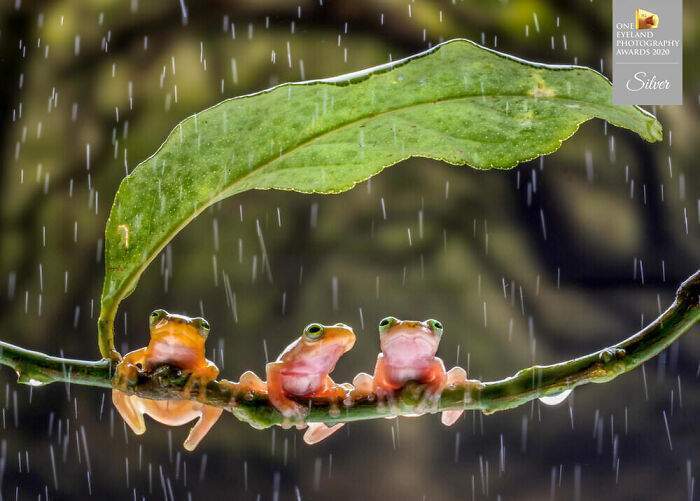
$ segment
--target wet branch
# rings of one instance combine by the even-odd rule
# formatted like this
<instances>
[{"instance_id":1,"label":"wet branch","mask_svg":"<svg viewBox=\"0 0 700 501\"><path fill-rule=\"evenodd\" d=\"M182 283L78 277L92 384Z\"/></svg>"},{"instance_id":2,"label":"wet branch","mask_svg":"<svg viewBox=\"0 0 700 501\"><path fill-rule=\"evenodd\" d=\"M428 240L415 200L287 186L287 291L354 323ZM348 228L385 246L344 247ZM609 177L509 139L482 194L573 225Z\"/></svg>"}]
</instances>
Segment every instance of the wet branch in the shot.
<instances>
[{"instance_id":1,"label":"wet branch","mask_svg":"<svg viewBox=\"0 0 700 501\"><path fill-rule=\"evenodd\" d=\"M488 413L514 408L540 397L552 395L589 383L603 383L632 370L657 355L690 329L700 318L700 269L681 285L671 306L651 324L636 334L614 345L585 356L548 366L534 366L520 371L508 378L493 382L470 381L444 390L438 403L430 409L421 408L422 385L412 383L406 386L393 402L381 402L365 397L347 403L318 400L310 401L307 421L331 423L371 419L393 415L422 413L453 409L478 410ZM94 361L75 360L53 357L0 342L0 364L13 368L18 373L18 382L35 385L59 382L110 388L115 387L143 397L157 399L194 399L229 410L238 418L258 428L284 424L282 416L272 407L264 394L251 393L237 383L224 380L211 382L206 388L193 388L187 396L183 392L189 376L167 365L150 374L140 373L135 381L119 382L113 380L114 362L106 360Z\"/></svg>"}]
</instances>

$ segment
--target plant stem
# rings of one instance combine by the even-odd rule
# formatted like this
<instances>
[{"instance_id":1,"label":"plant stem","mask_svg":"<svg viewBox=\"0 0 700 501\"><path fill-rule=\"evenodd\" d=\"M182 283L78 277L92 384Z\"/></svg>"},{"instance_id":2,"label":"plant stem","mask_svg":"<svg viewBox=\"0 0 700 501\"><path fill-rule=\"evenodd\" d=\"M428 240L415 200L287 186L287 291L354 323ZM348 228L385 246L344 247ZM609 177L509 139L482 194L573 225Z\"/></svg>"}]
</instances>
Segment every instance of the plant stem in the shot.
<instances>
[{"instance_id":1,"label":"plant stem","mask_svg":"<svg viewBox=\"0 0 700 501\"><path fill-rule=\"evenodd\" d=\"M476 410L491 413L516 407L540 397L553 395L589 383L603 383L632 370L657 355L690 329L700 318L700 270L681 285L671 306L643 330L616 344L588 355L549 366L534 366L520 371L508 378L493 382L468 381L445 389L438 403L427 409L421 399L423 389L421 385L410 383L390 402L379 402L372 398L360 397L346 403L323 400L304 401L309 407L308 422L336 423L378 418L393 415L417 414L455 409ZM136 380L125 383L112 378L116 362L109 360L87 361L58 358L0 342L0 364L10 366L18 373L18 382L35 385L59 382L118 389L147 398L158 399L195 399L208 404L225 408L239 418L257 428L286 424L281 416L269 402L264 394L250 392L237 383L224 380L211 382L204 388L195 387L186 394L184 389L190 376L166 365L149 374L140 373Z\"/></svg>"}]
</instances>

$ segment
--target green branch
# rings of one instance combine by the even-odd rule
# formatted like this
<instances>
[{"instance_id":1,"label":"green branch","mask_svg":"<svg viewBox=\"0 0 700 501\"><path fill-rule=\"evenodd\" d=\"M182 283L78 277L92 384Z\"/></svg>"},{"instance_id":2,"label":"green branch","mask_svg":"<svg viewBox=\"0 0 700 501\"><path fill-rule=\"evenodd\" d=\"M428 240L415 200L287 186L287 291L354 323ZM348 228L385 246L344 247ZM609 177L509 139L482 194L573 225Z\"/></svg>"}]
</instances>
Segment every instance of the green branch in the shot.
<instances>
[{"instance_id":1,"label":"green branch","mask_svg":"<svg viewBox=\"0 0 700 501\"><path fill-rule=\"evenodd\" d=\"M491 413L516 407L540 397L553 395L589 383L603 383L632 370L657 355L690 329L700 318L700 270L681 285L671 306L657 319L638 333L612 346L588 355L549 366L534 366L520 371L509 378L493 382L470 381L444 390L439 401L430 408L425 408L421 398L423 386L409 383L392 402L380 402L372 398L362 397L346 403L315 400L304 402L310 407L307 421L329 423L346 422L378 418L393 415L418 414L456 409L475 410ZM119 382L113 380L114 362L106 360L96 361L83 361L53 357L0 342L0 364L10 366L18 373L18 382L36 385L59 382L109 388L114 387L146 398L159 399L193 399L229 410L238 418L258 428L285 424L282 417L269 402L264 394L251 393L237 383L224 380L211 382L204 388L194 387L186 396L183 391L190 376L166 365L149 374L140 373L135 381Z\"/></svg>"}]
</instances>

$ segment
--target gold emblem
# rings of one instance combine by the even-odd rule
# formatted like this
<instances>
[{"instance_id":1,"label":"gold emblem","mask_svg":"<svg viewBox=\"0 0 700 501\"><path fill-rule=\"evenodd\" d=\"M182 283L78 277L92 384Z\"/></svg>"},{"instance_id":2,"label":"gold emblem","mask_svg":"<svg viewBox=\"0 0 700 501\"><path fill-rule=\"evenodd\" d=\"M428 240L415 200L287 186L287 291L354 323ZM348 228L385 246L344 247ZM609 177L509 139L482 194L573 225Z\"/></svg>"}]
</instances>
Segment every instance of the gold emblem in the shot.
<instances>
[{"instance_id":1,"label":"gold emblem","mask_svg":"<svg viewBox=\"0 0 700 501\"><path fill-rule=\"evenodd\" d=\"M635 12L636 29L640 30L645 29L653 29L658 28L659 22L659 17L658 15L646 10L638 8Z\"/></svg>"}]
</instances>

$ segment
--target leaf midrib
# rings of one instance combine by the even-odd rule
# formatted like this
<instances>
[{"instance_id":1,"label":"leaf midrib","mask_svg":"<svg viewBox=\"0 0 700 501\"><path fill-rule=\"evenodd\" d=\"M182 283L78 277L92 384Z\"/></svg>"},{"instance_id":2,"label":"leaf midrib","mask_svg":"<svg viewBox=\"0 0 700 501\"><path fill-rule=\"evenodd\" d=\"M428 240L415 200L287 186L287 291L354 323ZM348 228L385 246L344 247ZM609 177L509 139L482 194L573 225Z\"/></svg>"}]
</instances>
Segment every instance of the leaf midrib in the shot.
<instances>
[{"instance_id":1,"label":"leaf midrib","mask_svg":"<svg viewBox=\"0 0 700 501\"><path fill-rule=\"evenodd\" d=\"M378 113L366 115L349 121L335 128L321 132L311 136L306 140L298 144L291 147L282 153L275 157L268 159L254 167L248 172L225 186L220 193L227 193L229 188L272 164L273 163L290 155L296 151L326 136L343 130L349 127L356 125L360 122L391 114L411 108L464 100L494 98L523 98L531 100L555 100L566 101L577 104L581 103L599 105L599 103L595 103L557 96L539 97L517 94L482 94L457 97L453 97L435 100L420 102L389 109ZM214 196L211 203L202 207L197 209L197 215L211 204L229 196L228 194L220 198ZM492 164L488 168L495 168ZM307 193L315 193L313 190Z\"/></svg>"}]
</instances>

